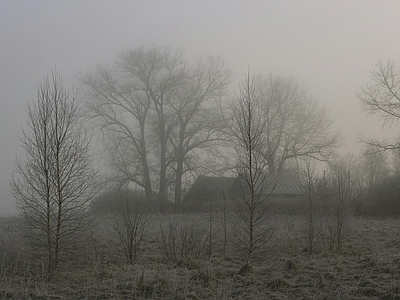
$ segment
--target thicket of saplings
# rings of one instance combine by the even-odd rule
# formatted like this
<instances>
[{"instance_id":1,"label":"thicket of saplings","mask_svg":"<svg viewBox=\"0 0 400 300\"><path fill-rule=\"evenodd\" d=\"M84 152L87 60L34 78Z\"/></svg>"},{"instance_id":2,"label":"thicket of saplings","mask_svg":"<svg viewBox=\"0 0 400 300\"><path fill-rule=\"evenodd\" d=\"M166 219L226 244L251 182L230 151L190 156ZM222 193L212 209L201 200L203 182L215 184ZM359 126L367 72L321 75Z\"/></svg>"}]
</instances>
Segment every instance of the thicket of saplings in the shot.
<instances>
[{"instance_id":1,"label":"thicket of saplings","mask_svg":"<svg viewBox=\"0 0 400 300\"><path fill-rule=\"evenodd\" d=\"M118 191L112 190L96 198L90 208L90 213L95 217L92 230L87 233L86 242L72 252L64 253L57 273L61 274L103 266L120 268L145 262L151 265L154 270L154 265L186 266L191 268L217 260L235 262L237 267L234 273L240 275L255 272L253 266L248 264L245 253L237 238L240 228L237 224L243 221L238 219L234 202L221 195L220 201L200 203L162 203L155 201L147 202L140 192L128 190ZM357 233L352 226L352 221L363 213L370 215L375 212L377 216L392 214L399 211L398 197L400 190L396 176L373 189L368 199L352 198L345 179L321 190L321 186L313 186L313 191L309 190L304 198L286 202L283 206L277 201L272 201L271 209L262 226L279 238L265 244L261 243L252 257L253 262L264 261L273 253L279 251L284 247L288 253L308 257L315 255L339 255L351 247L352 239ZM45 267L46 256L40 249L32 249L18 236L18 220L13 218L3 218L0 225L0 277L2 281L11 278L27 278L18 280L33 282L48 280ZM297 235L295 246L289 236L289 228ZM290 259L288 263L289 268L292 263ZM278 239L280 244L274 245ZM57 279L56 275L49 279Z\"/></svg>"}]
</instances>

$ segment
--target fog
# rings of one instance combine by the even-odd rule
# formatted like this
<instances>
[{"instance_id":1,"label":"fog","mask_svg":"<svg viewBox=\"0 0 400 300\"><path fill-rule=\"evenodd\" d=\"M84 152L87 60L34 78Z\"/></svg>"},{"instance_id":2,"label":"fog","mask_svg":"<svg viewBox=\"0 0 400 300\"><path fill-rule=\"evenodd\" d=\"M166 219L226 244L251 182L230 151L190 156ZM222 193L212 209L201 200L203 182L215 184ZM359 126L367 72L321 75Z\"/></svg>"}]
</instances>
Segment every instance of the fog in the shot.
<instances>
[{"instance_id":1,"label":"fog","mask_svg":"<svg viewBox=\"0 0 400 300\"><path fill-rule=\"evenodd\" d=\"M361 147L356 137L363 134L368 137L394 136L396 130L383 130L380 122L362 112L355 93L370 80L370 73L379 60L396 59L400 57L399 20L400 8L398 1L321 1L317 0L301 1L68 1L6 1L0 2L0 98L1 104L0 115L0 215L15 213L13 201L9 194L9 183L16 155L23 156L19 138L26 116L26 104L36 97L37 84L56 67L61 74L67 86L78 85L78 74L88 71L92 71L100 64L112 63L120 51L141 46L167 46L184 49L188 60L211 55L220 55L232 73L231 92L235 89L239 81L250 67L252 72L294 77L323 106L330 112L334 130L340 131L345 138L341 152L358 154Z\"/></svg>"}]
</instances>

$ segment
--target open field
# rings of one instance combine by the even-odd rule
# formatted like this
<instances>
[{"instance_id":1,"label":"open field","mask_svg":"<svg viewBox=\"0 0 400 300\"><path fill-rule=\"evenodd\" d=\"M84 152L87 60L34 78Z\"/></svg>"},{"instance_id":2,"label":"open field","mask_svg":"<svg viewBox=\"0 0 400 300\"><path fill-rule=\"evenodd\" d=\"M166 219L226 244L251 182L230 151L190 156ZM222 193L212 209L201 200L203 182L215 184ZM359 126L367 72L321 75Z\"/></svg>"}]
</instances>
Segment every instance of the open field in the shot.
<instances>
[{"instance_id":1,"label":"open field","mask_svg":"<svg viewBox=\"0 0 400 300\"><path fill-rule=\"evenodd\" d=\"M153 216L137 261L132 265L126 264L124 254L120 249L115 234L110 231L107 219L100 219L94 232L84 248L78 250L73 257L63 263L51 280L45 280L40 268L40 255L33 259L15 235L17 223L14 219L1 219L0 224L0 299L400 299L400 238L398 234L400 227L400 219L373 219L353 218L341 253L329 250L328 241L320 237L315 255L308 254L302 227L302 217L298 215L275 215L270 218L276 229L275 235L248 272L241 270L245 262L233 243L234 220L229 220L226 248L222 238L221 215L214 214L210 223L209 214L189 214L157 215ZM203 233L196 236L203 244L196 244L192 254L174 259L168 259L161 241L160 227L166 228L171 224L184 225ZM210 224L212 236L209 240ZM195 231L188 231L189 237Z\"/></svg>"}]
</instances>

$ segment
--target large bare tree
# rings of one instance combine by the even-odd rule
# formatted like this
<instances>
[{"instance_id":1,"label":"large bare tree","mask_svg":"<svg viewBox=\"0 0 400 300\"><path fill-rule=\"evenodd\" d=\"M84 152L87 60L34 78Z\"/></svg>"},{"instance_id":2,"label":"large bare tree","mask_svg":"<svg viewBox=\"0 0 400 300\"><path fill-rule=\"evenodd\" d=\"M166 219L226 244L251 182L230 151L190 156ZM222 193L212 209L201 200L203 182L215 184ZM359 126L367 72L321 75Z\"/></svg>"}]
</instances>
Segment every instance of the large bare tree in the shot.
<instances>
[{"instance_id":1,"label":"large bare tree","mask_svg":"<svg viewBox=\"0 0 400 300\"><path fill-rule=\"evenodd\" d=\"M183 174L191 165L188 159L190 155L195 156L194 152L199 149L208 150L220 137L217 124L212 122L219 119L214 116L217 109L212 109L212 103L222 92L227 83L228 75L221 60L211 58L191 67L183 58L183 52L160 47L142 48L121 52L113 68L100 67L95 73L88 73L82 78L87 95L91 116L98 120L100 126L110 138L109 147L112 154L113 167L117 170L119 183L134 182L144 188L147 199L153 198L153 191L158 188L159 199L165 200L167 196L167 188L175 182L175 199L180 202L181 196Z\"/></svg>"},{"instance_id":2,"label":"large bare tree","mask_svg":"<svg viewBox=\"0 0 400 300\"><path fill-rule=\"evenodd\" d=\"M255 87L260 98L261 108L265 122L265 129L263 133L263 149L261 150L268 164L270 172L275 173L280 173L284 169L286 161L310 157L319 160L325 160L329 158L340 140L339 134L334 134L330 132L331 121L329 119L325 110L319 107L318 105L293 78L288 78L278 77L270 75L266 78L259 76L256 78Z\"/></svg>"},{"instance_id":3,"label":"large bare tree","mask_svg":"<svg viewBox=\"0 0 400 300\"><path fill-rule=\"evenodd\" d=\"M95 181L96 172L93 167L90 148L91 138L87 131L82 127L78 115L79 103L75 93L64 86L60 75L54 72L51 78L47 78L38 88L38 96L36 102L28 106L28 115L27 126L21 138L26 157L24 160L16 160L14 164L14 174L11 181L12 194L15 198L18 211L22 219L24 236L29 239L33 252L46 250L47 256L47 264L49 275L56 269L62 254L77 247L77 243L81 242L82 232L87 229L91 219L86 214L88 204L96 194L98 186Z\"/></svg>"},{"instance_id":4,"label":"large bare tree","mask_svg":"<svg viewBox=\"0 0 400 300\"><path fill-rule=\"evenodd\" d=\"M389 127L400 121L400 73L394 61L389 60L384 63L382 62L378 62L376 69L372 71L371 75L372 83L368 83L357 95L363 106L364 111L371 115L376 115L381 117L384 126ZM365 139L364 142L373 146L381 151L392 150L400 148L398 141L394 141Z\"/></svg>"},{"instance_id":5,"label":"large bare tree","mask_svg":"<svg viewBox=\"0 0 400 300\"><path fill-rule=\"evenodd\" d=\"M150 176L150 169L148 161L148 141L146 137L147 121L151 104L151 100L147 93L147 89L146 84L140 81L139 76L145 74L138 74L135 72L131 75L129 70L126 70L123 58L121 58L114 69L103 67L99 67L94 74L88 73L81 79L86 86L86 94L89 100L87 104L89 107L91 116L99 121L100 128L107 129L103 131L109 137L108 144L113 168L117 170L118 180L118 184L122 185L128 182L134 182L144 188L146 196L149 200L152 196L152 184ZM142 60L141 53L137 53L137 60Z\"/></svg>"},{"instance_id":6,"label":"large bare tree","mask_svg":"<svg viewBox=\"0 0 400 300\"><path fill-rule=\"evenodd\" d=\"M210 152L224 140L223 130L222 129L225 124L220 116L218 106L219 100L229 80L229 74L224 68L224 64L220 58L210 57L206 60L199 60L195 66L188 68L186 80L180 89L176 89L176 97L170 101L177 121L170 138L171 145L174 152L174 162L173 166L175 174L175 202L181 202L182 192L182 178L185 172L192 170L198 166L191 164L195 155L207 154L204 152Z\"/></svg>"},{"instance_id":7,"label":"large bare tree","mask_svg":"<svg viewBox=\"0 0 400 300\"><path fill-rule=\"evenodd\" d=\"M122 184L126 182L133 182L144 188L147 199L153 198L153 191L154 177L158 177L159 199L166 199L167 177L167 169L171 162L172 151L168 148L168 139L176 120L168 103L173 94L185 78L185 67L182 57L182 51L172 51L166 48L154 47L148 49L141 47L136 49L122 52L112 68L101 67L94 73L87 73L81 80L85 84L88 98L88 103L92 116L100 121L100 126L107 129L108 135L112 136L111 140L113 164L117 169ZM158 170L158 176L154 176L153 170Z\"/></svg>"}]
</instances>

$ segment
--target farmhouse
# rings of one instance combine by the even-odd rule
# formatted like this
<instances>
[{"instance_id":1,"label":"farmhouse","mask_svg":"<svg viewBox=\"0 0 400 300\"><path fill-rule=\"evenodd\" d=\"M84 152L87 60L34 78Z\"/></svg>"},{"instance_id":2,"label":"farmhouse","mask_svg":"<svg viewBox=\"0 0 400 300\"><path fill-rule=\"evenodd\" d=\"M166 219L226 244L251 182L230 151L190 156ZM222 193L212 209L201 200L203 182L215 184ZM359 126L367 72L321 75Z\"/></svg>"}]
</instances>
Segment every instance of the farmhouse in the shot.
<instances>
[{"instance_id":1,"label":"farmhouse","mask_svg":"<svg viewBox=\"0 0 400 300\"><path fill-rule=\"evenodd\" d=\"M241 176L233 177L219 177L199 176L196 180L191 188L183 199L184 202L193 202L200 203L221 201L223 196L231 198L239 196L245 192L246 182ZM283 172L279 176L275 175L268 176L266 187L264 194L272 199L296 199L304 197L304 190L299 178L295 173L287 172Z\"/></svg>"}]
</instances>

